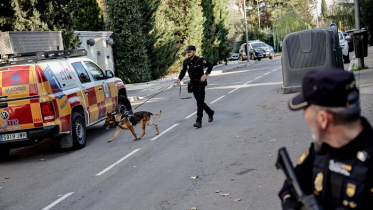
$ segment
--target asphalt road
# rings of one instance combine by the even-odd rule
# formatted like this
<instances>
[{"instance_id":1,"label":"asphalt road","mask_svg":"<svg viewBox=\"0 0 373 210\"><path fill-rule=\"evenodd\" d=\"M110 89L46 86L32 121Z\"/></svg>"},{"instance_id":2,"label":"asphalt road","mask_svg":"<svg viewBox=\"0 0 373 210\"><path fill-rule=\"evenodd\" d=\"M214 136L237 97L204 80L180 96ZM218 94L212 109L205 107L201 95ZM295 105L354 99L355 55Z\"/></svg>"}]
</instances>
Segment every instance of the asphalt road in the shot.
<instances>
[{"instance_id":1,"label":"asphalt road","mask_svg":"<svg viewBox=\"0 0 373 210\"><path fill-rule=\"evenodd\" d=\"M96 210L109 209L138 210L178 210L195 208L199 210L247 210L280 209L280 203L277 194L282 185L284 178L283 172L275 169L278 148L286 146L294 162L306 150L311 141L311 135L300 112L290 112L287 107L287 102L294 94L281 94L282 77L280 57L272 60L265 59L252 65L231 72L209 77L206 89L206 102L215 112L214 121L209 124L207 115L203 119L202 128L194 129L196 103L194 99L180 100L177 86L160 93L135 111L145 110L155 113L162 109L162 116L154 121L159 127L161 134L157 136L153 127L147 127L146 135L139 141L132 141L133 135L127 130L122 131L112 143L107 142L116 129L105 130L101 123L89 128L86 148L77 151L71 150L59 150L50 142L44 142L36 147L26 148L13 152L12 158L0 161L0 210L37 209L69 209L80 210L85 209ZM141 126L135 126L137 133L141 133ZM183 96L190 96L185 90ZM138 101L133 106L142 102Z\"/></svg>"}]
</instances>

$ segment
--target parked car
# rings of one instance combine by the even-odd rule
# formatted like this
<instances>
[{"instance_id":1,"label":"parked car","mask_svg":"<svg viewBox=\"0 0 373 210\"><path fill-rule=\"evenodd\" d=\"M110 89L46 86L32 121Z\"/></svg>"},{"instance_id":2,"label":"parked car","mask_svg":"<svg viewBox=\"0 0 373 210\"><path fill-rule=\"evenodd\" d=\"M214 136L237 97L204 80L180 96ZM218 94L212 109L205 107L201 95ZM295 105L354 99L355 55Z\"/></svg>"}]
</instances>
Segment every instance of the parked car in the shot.
<instances>
[{"instance_id":1,"label":"parked car","mask_svg":"<svg viewBox=\"0 0 373 210\"><path fill-rule=\"evenodd\" d=\"M346 31L347 35L350 36L350 40L349 44L351 45L352 49L352 51L354 51L353 36L355 30L350 30Z\"/></svg>"},{"instance_id":2,"label":"parked car","mask_svg":"<svg viewBox=\"0 0 373 210\"><path fill-rule=\"evenodd\" d=\"M274 56L274 48L258 40L254 40L256 41L249 41L248 46L249 46L250 58L251 60L255 60L257 59L259 61L263 58L269 57L271 60ZM242 44L239 51L241 61L242 60L247 59L246 46L245 48L246 44L247 43Z\"/></svg>"},{"instance_id":3,"label":"parked car","mask_svg":"<svg viewBox=\"0 0 373 210\"><path fill-rule=\"evenodd\" d=\"M344 36L348 43L349 49L348 47L350 53L351 52L354 50L353 44L353 41L351 37L352 36L347 35L349 34L345 32L346 33L343 33Z\"/></svg>"},{"instance_id":4,"label":"parked car","mask_svg":"<svg viewBox=\"0 0 373 210\"><path fill-rule=\"evenodd\" d=\"M85 147L87 135L85 129L105 119L107 114L112 112L123 113L131 108L123 81L119 78L115 77L112 71L108 70L104 71L93 61L84 57L88 52L84 49L55 51L30 53L11 55L2 55L0 62L0 88L2 92L0 98L0 155L7 156L11 149L35 144L35 140L42 140L46 138L58 138L62 148L70 148L79 149Z\"/></svg>"},{"instance_id":5,"label":"parked car","mask_svg":"<svg viewBox=\"0 0 373 210\"><path fill-rule=\"evenodd\" d=\"M230 57L227 59L231 61L234 60L238 60L239 58L239 54L237 53L230 53Z\"/></svg>"},{"instance_id":6,"label":"parked car","mask_svg":"<svg viewBox=\"0 0 373 210\"><path fill-rule=\"evenodd\" d=\"M343 35L341 31L338 32L339 36L340 45L342 49L343 58L345 63L349 63L350 62L349 53L349 49L348 49L349 47L348 42Z\"/></svg>"}]
</instances>

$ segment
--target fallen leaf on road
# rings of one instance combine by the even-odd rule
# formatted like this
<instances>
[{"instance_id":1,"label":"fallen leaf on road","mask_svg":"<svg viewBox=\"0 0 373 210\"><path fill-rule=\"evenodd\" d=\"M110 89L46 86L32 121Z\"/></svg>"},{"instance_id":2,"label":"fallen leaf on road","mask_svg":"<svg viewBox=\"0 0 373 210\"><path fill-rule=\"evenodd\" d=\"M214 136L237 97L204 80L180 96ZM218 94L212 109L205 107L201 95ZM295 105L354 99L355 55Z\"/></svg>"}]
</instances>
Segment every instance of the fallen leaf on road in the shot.
<instances>
[{"instance_id":1,"label":"fallen leaf on road","mask_svg":"<svg viewBox=\"0 0 373 210\"><path fill-rule=\"evenodd\" d=\"M239 136L237 135L234 137L239 138Z\"/></svg>"},{"instance_id":2,"label":"fallen leaf on road","mask_svg":"<svg viewBox=\"0 0 373 210\"><path fill-rule=\"evenodd\" d=\"M46 159L41 158L40 161L45 161Z\"/></svg>"},{"instance_id":3,"label":"fallen leaf on road","mask_svg":"<svg viewBox=\"0 0 373 210\"><path fill-rule=\"evenodd\" d=\"M262 188L262 186L257 186L260 188Z\"/></svg>"},{"instance_id":4,"label":"fallen leaf on road","mask_svg":"<svg viewBox=\"0 0 373 210\"><path fill-rule=\"evenodd\" d=\"M133 166L133 168L136 168L138 166Z\"/></svg>"},{"instance_id":5,"label":"fallen leaf on road","mask_svg":"<svg viewBox=\"0 0 373 210\"><path fill-rule=\"evenodd\" d=\"M220 193L221 191L220 190L216 190L215 193Z\"/></svg>"},{"instance_id":6,"label":"fallen leaf on road","mask_svg":"<svg viewBox=\"0 0 373 210\"><path fill-rule=\"evenodd\" d=\"M234 202L238 202L241 201L241 198L237 198L239 199L235 199Z\"/></svg>"},{"instance_id":7,"label":"fallen leaf on road","mask_svg":"<svg viewBox=\"0 0 373 210\"><path fill-rule=\"evenodd\" d=\"M191 179L197 179L199 177L197 176L192 176Z\"/></svg>"},{"instance_id":8,"label":"fallen leaf on road","mask_svg":"<svg viewBox=\"0 0 373 210\"><path fill-rule=\"evenodd\" d=\"M170 202L163 202L166 204L170 204Z\"/></svg>"},{"instance_id":9,"label":"fallen leaf on road","mask_svg":"<svg viewBox=\"0 0 373 210\"><path fill-rule=\"evenodd\" d=\"M195 207L193 207L188 210L197 210L197 208Z\"/></svg>"},{"instance_id":10,"label":"fallen leaf on road","mask_svg":"<svg viewBox=\"0 0 373 210\"><path fill-rule=\"evenodd\" d=\"M269 140L272 142L276 141L276 139L271 139L273 140Z\"/></svg>"},{"instance_id":11,"label":"fallen leaf on road","mask_svg":"<svg viewBox=\"0 0 373 210\"><path fill-rule=\"evenodd\" d=\"M231 195L228 193L223 193L225 194L220 194L225 197Z\"/></svg>"},{"instance_id":12,"label":"fallen leaf on road","mask_svg":"<svg viewBox=\"0 0 373 210\"><path fill-rule=\"evenodd\" d=\"M3 179L10 179L10 177L6 177Z\"/></svg>"},{"instance_id":13,"label":"fallen leaf on road","mask_svg":"<svg viewBox=\"0 0 373 210\"><path fill-rule=\"evenodd\" d=\"M270 157L274 155L269 155Z\"/></svg>"},{"instance_id":14,"label":"fallen leaf on road","mask_svg":"<svg viewBox=\"0 0 373 210\"><path fill-rule=\"evenodd\" d=\"M4 187L0 187L0 191L2 188Z\"/></svg>"}]
</instances>

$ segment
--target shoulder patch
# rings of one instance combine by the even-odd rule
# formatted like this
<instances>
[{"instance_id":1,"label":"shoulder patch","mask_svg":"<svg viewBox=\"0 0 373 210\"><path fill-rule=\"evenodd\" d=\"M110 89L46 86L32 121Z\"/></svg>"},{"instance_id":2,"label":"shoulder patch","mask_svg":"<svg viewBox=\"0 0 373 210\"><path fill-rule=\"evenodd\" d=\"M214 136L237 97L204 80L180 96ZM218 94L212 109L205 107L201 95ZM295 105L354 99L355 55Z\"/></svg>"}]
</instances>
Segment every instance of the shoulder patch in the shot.
<instances>
[{"instance_id":1,"label":"shoulder patch","mask_svg":"<svg viewBox=\"0 0 373 210\"><path fill-rule=\"evenodd\" d=\"M308 150L304 152L300 157L298 161L298 164L302 164L307 157L309 153Z\"/></svg>"}]
</instances>

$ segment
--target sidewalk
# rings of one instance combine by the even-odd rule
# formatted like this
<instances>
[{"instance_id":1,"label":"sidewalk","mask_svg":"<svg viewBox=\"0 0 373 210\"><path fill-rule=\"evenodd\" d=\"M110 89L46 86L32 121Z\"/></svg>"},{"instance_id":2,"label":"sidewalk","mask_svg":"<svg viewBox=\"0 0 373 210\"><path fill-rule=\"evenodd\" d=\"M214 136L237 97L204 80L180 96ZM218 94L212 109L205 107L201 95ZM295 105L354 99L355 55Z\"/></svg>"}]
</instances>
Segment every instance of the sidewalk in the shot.
<instances>
[{"instance_id":1,"label":"sidewalk","mask_svg":"<svg viewBox=\"0 0 373 210\"><path fill-rule=\"evenodd\" d=\"M173 83L178 76L178 73L169 77L162 79L160 79L143 83L139 83L129 84L125 85L127 90L128 98L131 102L137 101L145 98L150 97L158 92L171 87L178 87L179 84ZM210 75L217 75L226 72L232 71L239 68L252 65L256 61L249 61L251 62L243 61L229 61L227 65L221 64L214 66L212 71ZM190 80L187 73L181 82L181 84L185 84Z\"/></svg>"},{"instance_id":2,"label":"sidewalk","mask_svg":"<svg viewBox=\"0 0 373 210\"><path fill-rule=\"evenodd\" d=\"M368 66L368 69L364 69L359 71L354 71L354 73L357 83L357 85L360 91L361 100L362 116L366 117L372 124L373 122L373 46L369 46L371 47L368 47L368 56L364 58L364 63L367 68ZM353 59L355 60L351 60L349 70L351 70L353 65L357 63L357 59Z\"/></svg>"}]
</instances>

